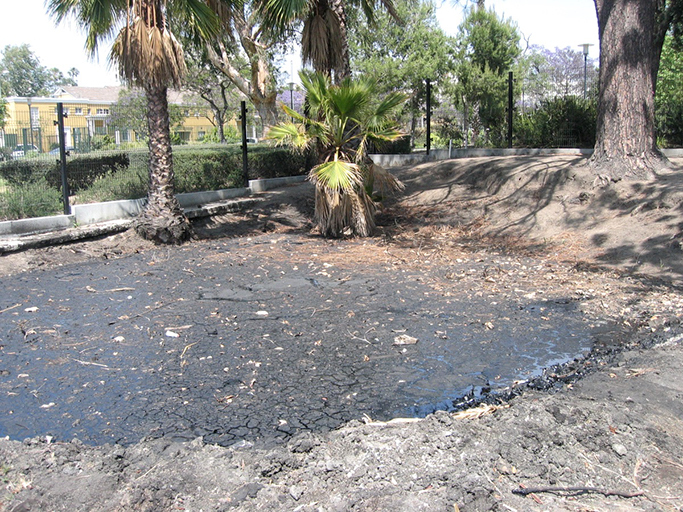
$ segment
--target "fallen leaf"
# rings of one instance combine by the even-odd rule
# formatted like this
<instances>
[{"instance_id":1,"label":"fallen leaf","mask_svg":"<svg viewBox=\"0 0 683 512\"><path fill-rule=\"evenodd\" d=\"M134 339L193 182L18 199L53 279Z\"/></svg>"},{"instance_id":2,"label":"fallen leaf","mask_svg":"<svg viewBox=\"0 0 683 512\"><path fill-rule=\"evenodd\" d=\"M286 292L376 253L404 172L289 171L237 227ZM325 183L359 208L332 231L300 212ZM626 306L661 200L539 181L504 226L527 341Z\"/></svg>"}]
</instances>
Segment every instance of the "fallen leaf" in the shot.
<instances>
[{"instance_id":1,"label":"fallen leaf","mask_svg":"<svg viewBox=\"0 0 683 512\"><path fill-rule=\"evenodd\" d=\"M30 313L37 312L39 308L37 307L28 307L30 308L25 308L25 310L23 311Z\"/></svg>"}]
</instances>

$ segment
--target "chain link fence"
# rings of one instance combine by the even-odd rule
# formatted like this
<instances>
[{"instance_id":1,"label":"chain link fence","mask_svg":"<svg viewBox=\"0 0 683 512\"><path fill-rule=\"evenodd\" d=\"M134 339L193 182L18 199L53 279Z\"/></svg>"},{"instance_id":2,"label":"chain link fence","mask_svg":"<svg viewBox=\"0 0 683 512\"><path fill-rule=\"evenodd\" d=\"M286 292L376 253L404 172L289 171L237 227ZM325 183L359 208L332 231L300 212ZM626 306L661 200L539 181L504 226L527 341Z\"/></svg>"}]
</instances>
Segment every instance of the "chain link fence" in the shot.
<instances>
[{"instance_id":1,"label":"chain link fence","mask_svg":"<svg viewBox=\"0 0 683 512\"><path fill-rule=\"evenodd\" d=\"M0 131L0 221L59 214L68 211L68 205L145 197L148 183L148 153L146 141L138 140L134 130L115 128L109 124L108 108L97 109L71 104L63 109L65 114L63 134L67 154L65 167L68 196L64 198L60 155L57 107L37 109L29 105L30 117L27 111L15 113ZM177 192L190 192L244 186L244 160L240 143L226 145L210 144L181 145L174 147L174 162ZM250 177L274 177L281 172L290 175L302 171L304 165L296 159L280 154L281 150L251 145L250 139Z\"/></svg>"}]
</instances>

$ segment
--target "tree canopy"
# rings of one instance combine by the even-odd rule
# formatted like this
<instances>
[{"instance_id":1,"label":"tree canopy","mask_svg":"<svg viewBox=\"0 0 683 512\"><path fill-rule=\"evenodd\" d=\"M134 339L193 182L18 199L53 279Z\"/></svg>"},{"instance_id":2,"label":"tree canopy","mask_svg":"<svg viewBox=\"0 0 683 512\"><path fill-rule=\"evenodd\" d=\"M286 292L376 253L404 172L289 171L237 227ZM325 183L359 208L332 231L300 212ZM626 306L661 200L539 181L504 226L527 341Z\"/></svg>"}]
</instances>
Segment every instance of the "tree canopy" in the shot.
<instances>
[{"instance_id":1,"label":"tree canopy","mask_svg":"<svg viewBox=\"0 0 683 512\"><path fill-rule=\"evenodd\" d=\"M409 97L408 107L413 117L420 116L424 109L426 91L425 80L430 79L435 82L436 88L447 83L454 64L452 56L455 40L447 35L439 28L436 16L436 6L432 1L420 2L401 0L395 4L397 15L403 21L399 24L392 15L385 11L378 12L372 23L355 11L351 11L350 19L354 29L350 34L351 68L357 75L371 77L377 82L377 93L385 93L395 91L406 93Z\"/></svg>"},{"instance_id":2,"label":"tree canopy","mask_svg":"<svg viewBox=\"0 0 683 512\"><path fill-rule=\"evenodd\" d=\"M76 80L79 72L74 68L69 72L69 76L65 76L58 68L49 69L41 64L38 58L31 50L29 45L24 44L17 46L7 45L2 51L2 57L0 61L0 96L18 96L22 97L45 96L53 92L56 87L63 85L77 85Z\"/></svg>"},{"instance_id":3,"label":"tree canopy","mask_svg":"<svg viewBox=\"0 0 683 512\"><path fill-rule=\"evenodd\" d=\"M465 122L472 128L474 143L484 142L501 143L504 137L505 113L507 106L508 72L513 70L521 54L520 37L515 24L512 20L499 17L494 11L477 7L469 9L458 31L456 52L457 64L455 72L456 79L455 92L464 109Z\"/></svg>"}]
</instances>

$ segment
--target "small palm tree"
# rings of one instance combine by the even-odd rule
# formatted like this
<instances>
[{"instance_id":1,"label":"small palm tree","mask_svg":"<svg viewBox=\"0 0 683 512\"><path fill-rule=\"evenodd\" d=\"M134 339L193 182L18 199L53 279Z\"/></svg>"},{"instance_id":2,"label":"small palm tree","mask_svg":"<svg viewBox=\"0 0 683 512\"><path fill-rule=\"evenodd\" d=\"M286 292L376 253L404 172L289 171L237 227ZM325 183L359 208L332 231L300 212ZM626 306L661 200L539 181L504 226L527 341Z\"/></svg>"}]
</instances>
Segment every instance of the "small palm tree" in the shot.
<instances>
[{"instance_id":1,"label":"small palm tree","mask_svg":"<svg viewBox=\"0 0 683 512\"><path fill-rule=\"evenodd\" d=\"M217 12L225 5L222 0L47 0L48 11L59 22L72 14L87 32L86 49L94 56L100 43L118 33L110 54L110 60L118 66L120 76L129 84L141 87L146 93L149 134L148 144L150 153L148 198L146 208L137 219L136 230L141 236L159 243L180 243L191 235L191 228L178 203L174 191L173 165L168 110L167 91L169 85L180 86L185 69L182 48L170 30L169 19L171 13L181 19L185 29L198 36L208 37L217 33L220 26Z\"/></svg>"},{"instance_id":2,"label":"small palm tree","mask_svg":"<svg viewBox=\"0 0 683 512\"><path fill-rule=\"evenodd\" d=\"M368 143L379 145L396 139L402 135L392 117L393 113L406 99L403 95L396 93L389 94L380 101L374 102L374 83L368 81L345 79L338 85L332 85L329 76L318 73L303 73L299 75L307 93L308 115L302 115L283 105L284 112L295 121L280 124L271 128L267 137L281 144L286 144L304 150L316 144L321 163L312 168L308 177L316 185L315 220L323 236L338 237L348 234L369 237L375 226L375 215L378 205L374 191L375 186L383 192L402 189L402 184L388 172L372 162L367 153Z\"/></svg>"}]
</instances>

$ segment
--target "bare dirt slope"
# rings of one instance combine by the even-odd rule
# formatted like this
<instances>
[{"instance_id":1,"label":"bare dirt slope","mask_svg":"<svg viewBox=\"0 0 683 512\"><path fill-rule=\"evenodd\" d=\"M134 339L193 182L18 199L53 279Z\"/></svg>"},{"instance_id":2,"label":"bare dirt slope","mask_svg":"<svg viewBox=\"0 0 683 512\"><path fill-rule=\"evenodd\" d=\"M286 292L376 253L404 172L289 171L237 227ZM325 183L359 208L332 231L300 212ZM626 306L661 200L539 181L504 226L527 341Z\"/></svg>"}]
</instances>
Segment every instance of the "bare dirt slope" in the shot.
<instances>
[{"instance_id":1,"label":"bare dirt slope","mask_svg":"<svg viewBox=\"0 0 683 512\"><path fill-rule=\"evenodd\" d=\"M325 242L312 233L310 187L291 187L267 196L252 210L194 222L199 238L240 236L255 242L241 246L240 258L265 257L260 233L304 237L296 262L342 264L362 274L369 259L401 272L418 269L434 283L435 301L467 292L493 297L523 294L549 298L560 295L575 300L588 319L609 319L618 328L604 339L591 358L549 371L543 378L517 387L511 400L460 414L438 412L422 420L400 419L387 423L359 419L327 434L303 433L281 446L266 448L241 442L226 449L196 441L145 440L130 446L84 446L81 442L57 443L44 437L23 441L0 440L0 461L3 477L0 510L296 510L300 511L531 510L681 510L683 503L683 352L680 318L683 313L681 250L681 179L676 171L649 182L608 183L589 173L581 156L472 159L433 163L395 171L406 184L405 195L389 203L374 239ZM102 239L1 256L0 275L140 252L159 254L158 262L174 256L173 248L156 248L126 233ZM469 262L487 262L484 272L460 271ZM0 379L16 378L2 372L0 347ZM199 252L206 241L192 241ZM636 332L622 340L618 332ZM279 257L276 249L267 258Z\"/></svg>"}]
</instances>

